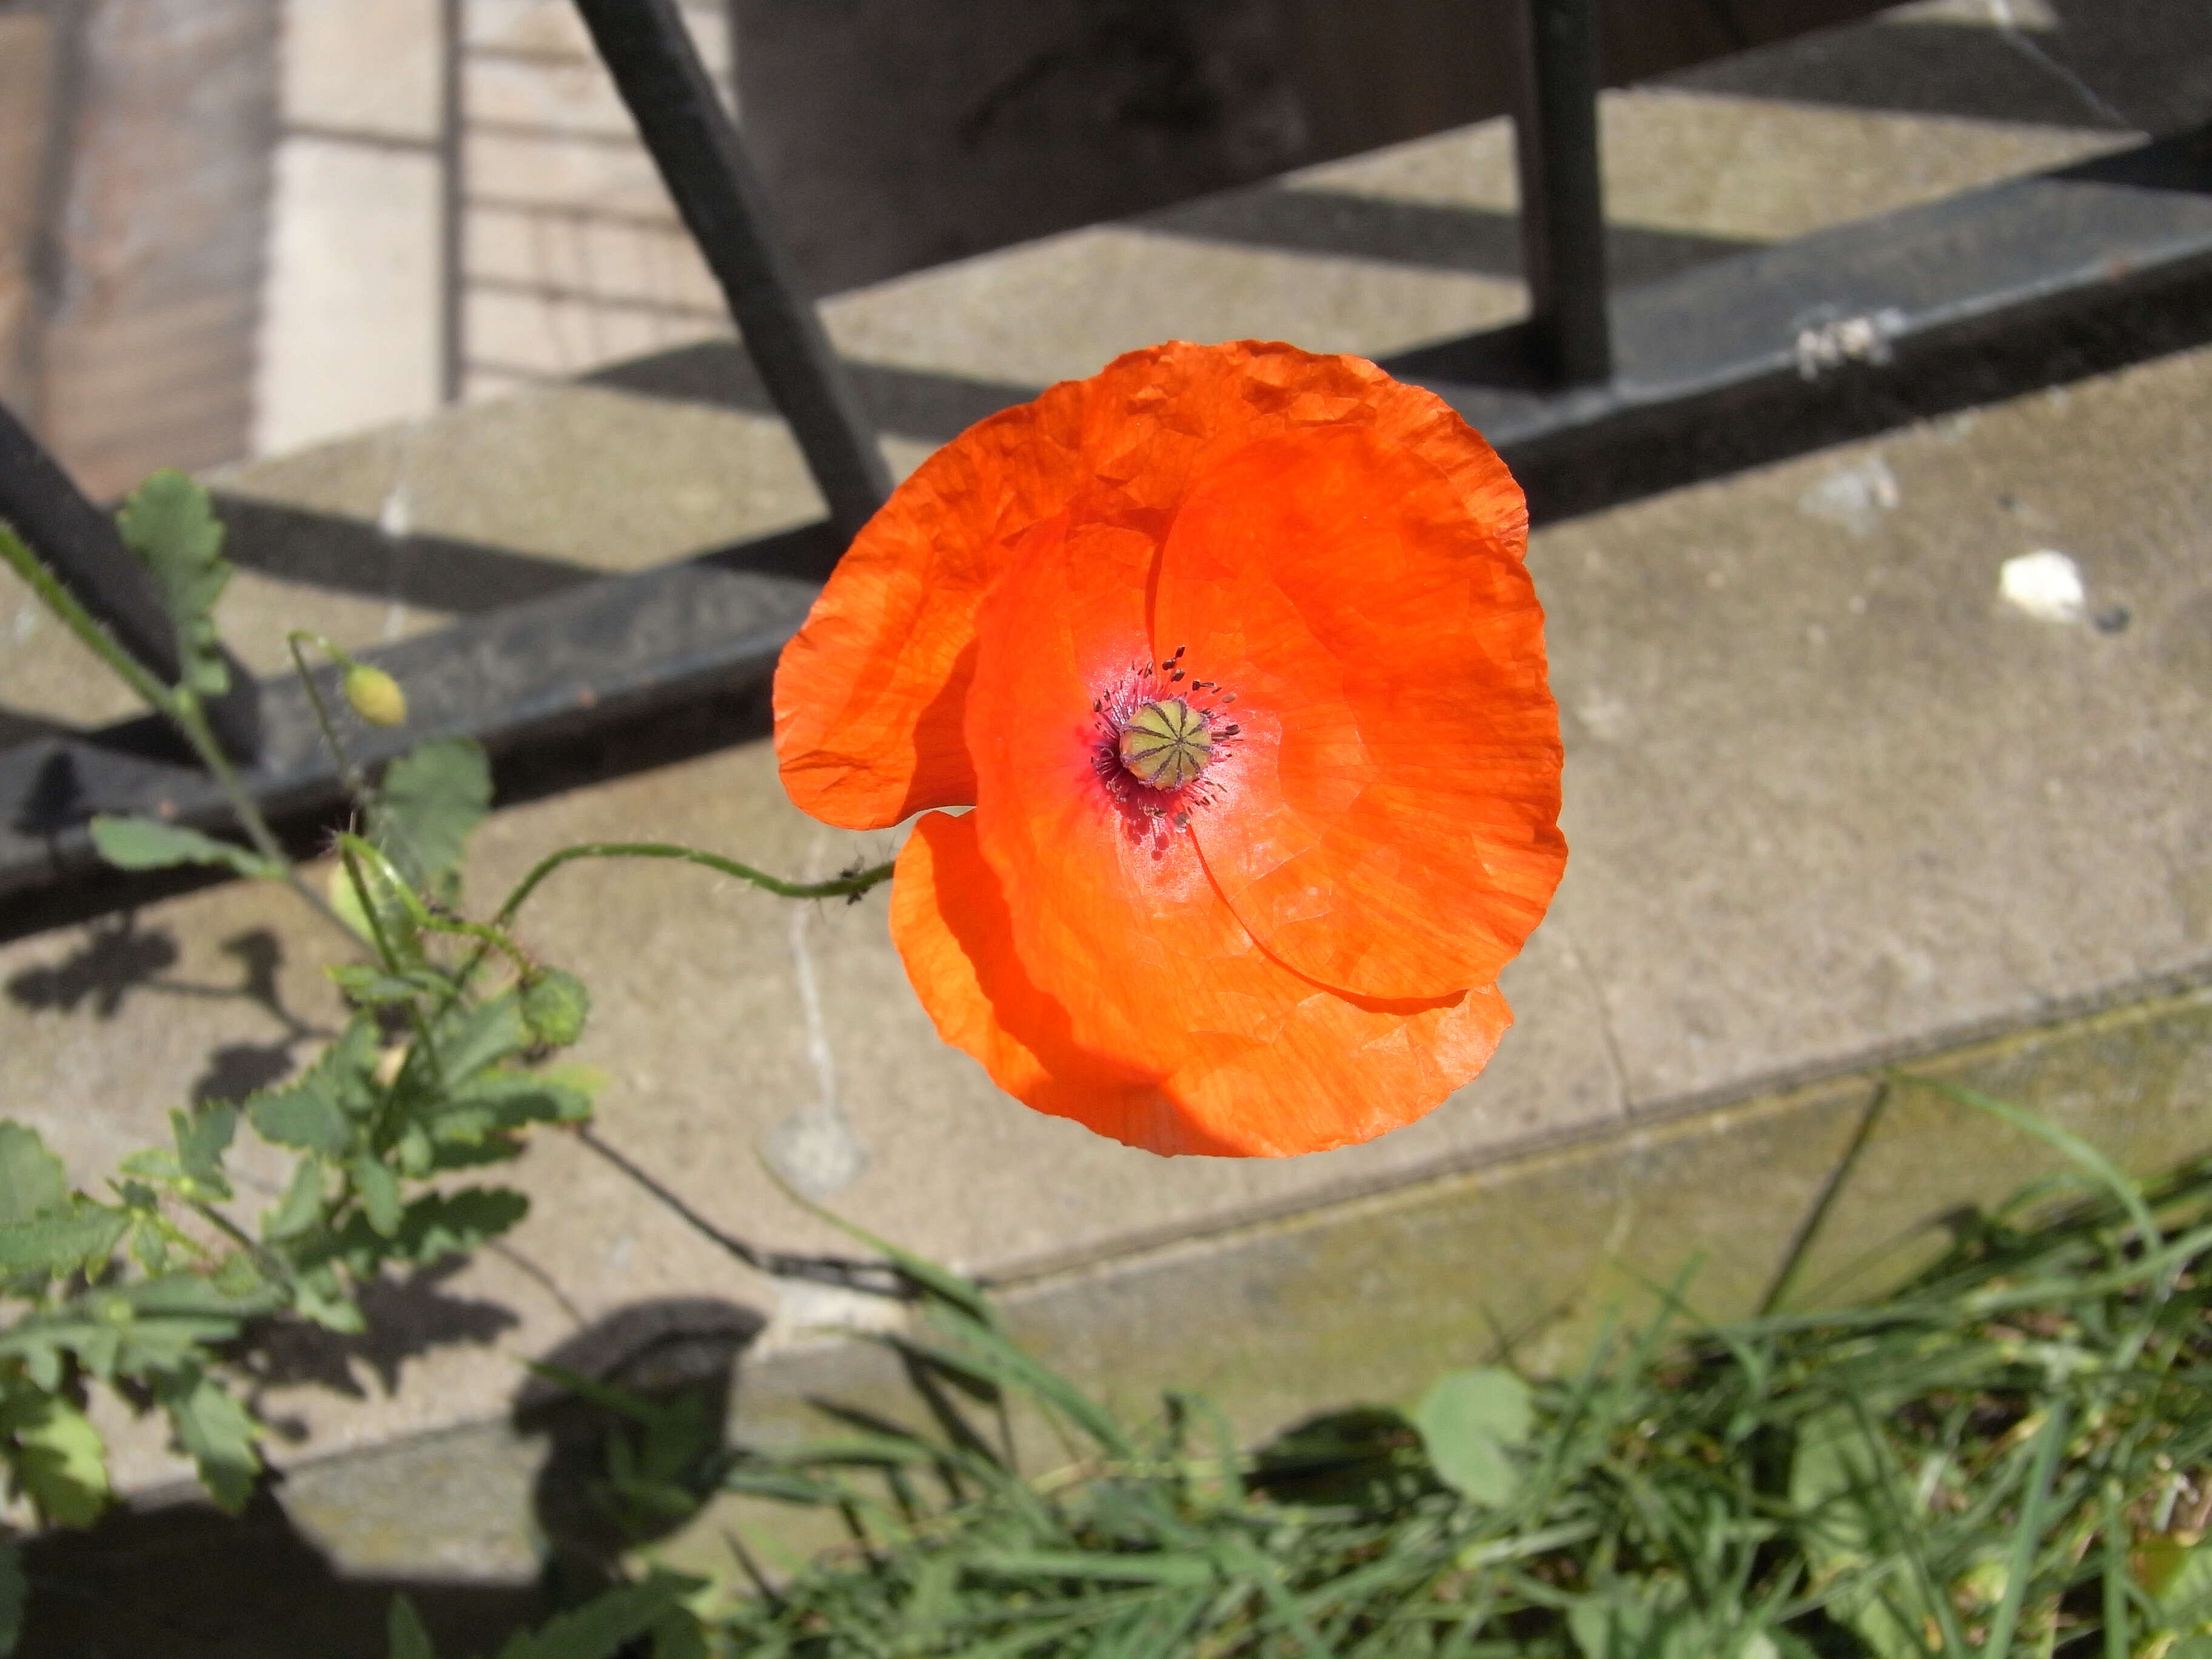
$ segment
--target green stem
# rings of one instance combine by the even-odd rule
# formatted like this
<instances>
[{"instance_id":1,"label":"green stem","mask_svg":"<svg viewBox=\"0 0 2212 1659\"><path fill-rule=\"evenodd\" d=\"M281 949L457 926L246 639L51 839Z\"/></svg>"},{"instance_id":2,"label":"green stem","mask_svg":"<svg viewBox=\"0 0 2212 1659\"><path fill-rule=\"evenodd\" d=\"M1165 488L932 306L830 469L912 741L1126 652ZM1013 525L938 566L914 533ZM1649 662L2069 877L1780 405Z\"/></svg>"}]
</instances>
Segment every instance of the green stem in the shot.
<instances>
[{"instance_id":1,"label":"green stem","mask_svg":"<svg viewBox=\"0 0 2212 1659\"><path fill-rule=\"evenodd\" d=\"M422 924L430 931L473 939L487 948L496 950L508 959L520 976L526 977L537 971L537 965L507 934L493 926L434 913ZM473 957L471 967L482 959L481 951Z\"/></svg>"},{"instance_id":2,"label":"green stem","mask_svg":"<svg viewBox=\"0 0 2212 1659\"><path fill-rule=\"evenodd\" d=\"M342 783L358 807L366 812L371 802L366 775L352 758L337 733L326 703L301 649L303 642L314 644L343 665L352 661L324 636L305 630L294 629L288 633L285 639L301 684L305 689L320 734L339 766Z\"/></svg>"},{"instance_id":3,"label":"green stem","mask_svg":"<svg viewBox=\"0 0 2212 1659\"><path fill-rule=\"evenodd\" d=\"M86 611L28 547L4 523L0 521L0 556L24 580L41 603L155 711L173 718L174 705L170 690L127 652L104 625Z\"/></svg>"},{"instance_id":4,"label":"green stem","mask_svg":"<svg viewBox=\"0 0 2212 1659\"><path fill-rule=\"evenodd\" d=\"M586 858L632 858L670 860L690 862L744 881L780 896L802 900L857 896L890 878L895 866L888 862L849 875L817 883L796 883L778 878L743 863L679 845L645 842L580 843L562 849L542 860L511 893L495 917L495 925L507 925L543 881L564 864Z\"/></svg>"},{"instance_id":5,"label":"green stem","mask_svg":"<svg viewBox=\"0 0 2212 1659\"><path fill-rule=\"evenodd\" d=\"M357 938L324 897L307 884L275 835L208 725L195 697L188 690L174 692L172 707L165 710L184 734L224 794L239 823L257 851L281 870L283 880L310 908L357 945Z\"/></svg>"},{"instance_id":6,"label":"green stem","mask_svg":"<svg viewBox=\"0 0 2212 1659\"><path fill-rule=\"evenodd\" d=\"M398 972L398 957L389 940L352 845L342 838L339 848L341 860L357 905L368 924L380 962L387 973Z\"/></svg>"},{"instance_id":7,"label":"green stem","mask_svg":"<svg viewBox=\"0 0 2212 1659\"><path fill-rule=\"evenodd\" d=\"M210 1204L200 1200L191 1200L187 1201L190 1208L243 1248L265 1272L283 1283L289 1285L295 1277L289 1267L278 1255L252 1238L222 1212Z\"/></svg>"},{"instance_id":8,"label":"green stem","mask_svg":"<svg viewBox=\"0 0 2212 1659\"><path fill-rule=\"evenodd\" d=\"M283 871L286 884L334 926L345 929L342 920L301 878L222 749L191 692L165 685L118 641L106 626L87 611L22 540L0 522L0 556L59 621L153 709L176 726L215 778L255 849Z\"/></svg>"}]
</instances>

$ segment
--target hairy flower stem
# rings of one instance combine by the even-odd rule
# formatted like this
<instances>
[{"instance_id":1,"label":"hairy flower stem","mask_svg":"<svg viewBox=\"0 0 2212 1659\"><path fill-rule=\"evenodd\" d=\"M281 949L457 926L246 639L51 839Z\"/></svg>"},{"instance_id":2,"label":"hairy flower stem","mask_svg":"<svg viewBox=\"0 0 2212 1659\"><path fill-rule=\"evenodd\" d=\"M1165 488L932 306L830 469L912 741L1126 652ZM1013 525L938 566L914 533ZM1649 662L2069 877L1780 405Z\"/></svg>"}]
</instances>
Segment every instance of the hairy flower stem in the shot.
<instances>
[{"instance_id":1,"label":"hairy flower stem","mask_svg":"<svg viewBox=\"0 0 2212 1659\"><path fill-rule=\"evenodd\" d=\"M744 881L781 897L814 899L859 896L891 877L894 866L888 862L832 879L814 883L795 883L775 878L743 863L680 845L645 842L582 843L564 848L544 859L511 893L494 918L495 926L506 926L543 881L564 864L586 858L632 858L672 860L692 863Z\"/></svg>"},{"instance_id":2,"label":"hairy flower stem","mask_svg":"<svg viewBox=\"0 0 2212 1659\"><path fill-rule=\"evenodd\" d=\"M304 656L303 645L313 644L337 659L342 656L330 641L319 634L296 629L287 632L286 642L301 684L306 690L320 735L338 765L343 786L358 807L365 812L372 804L372 793L365 773L353 759L337 733L331 714Z\"/></svg>"},{"instance_id":3,"label":"hairy flower stem","mask_svg":"<svg viewBox=\"0 0 2212 1659\"><path fill-rule=\"evenodd\" d=\"M46 609L145 702L176 726L216 782L255 850L280 872L282 879L310 907L352 939L354 935L325 901L303 881L209 726L196 696L185 688L167 686L133 657L76 599L27 545L0 523L0 556L23 579Z\"/></svg>"}]
</instances>

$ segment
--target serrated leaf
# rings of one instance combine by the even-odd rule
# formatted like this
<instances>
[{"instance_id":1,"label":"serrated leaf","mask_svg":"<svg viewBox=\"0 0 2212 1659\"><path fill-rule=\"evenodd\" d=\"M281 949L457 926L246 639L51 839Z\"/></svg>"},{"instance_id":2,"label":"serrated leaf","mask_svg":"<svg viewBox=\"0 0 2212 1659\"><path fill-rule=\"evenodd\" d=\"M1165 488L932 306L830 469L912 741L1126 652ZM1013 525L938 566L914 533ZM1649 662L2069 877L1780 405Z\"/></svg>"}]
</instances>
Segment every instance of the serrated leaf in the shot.
<instances>
[{"instance_id":1,"label":"serrated leaf","mask_svg":"<svg viewBox=\"0 0 2212 1659\"><path fill-rule=\"evenodd\" d=\"M418 887L431 887L441 875L459 866L469 836L489 813L492 793L489 768L482 747L471 739L455 738L425 744L393 761L380 782L368 822L368 839L388 854L408 879Z\"/></svg>"},{"instance_id":2,"label":"serrated leaf","mask_svg":"<svg viewBox=\"0 0 2212 1659\"><path fill-rule=\"evenodd\" d=\"M498 1659L611 1659L629 1641L653 1629L665 1613L703 1586L700 1580L656 1571L644 1583L608 1589L581 1607L553 1619L536 1632L519 1633L499 1650Z\"/></svg>"},{"instance_id":3,"label":"serrated leaf","mask_svg":"<svg viewBox=\"0 0 2212 1659\"><path fill-rule=\"evenodd\" d=\"M165 470L154 473L130 495L117 518L123 539L154 578L177 635L183 686L203 696L220 696L228 688L228 678L218 647L211 611L233 572L222 556L224 532L204 487L180 471Z\"/></svg>"},{"instance_id":4,"label":"serrated leaf","mask_svg":"<svg viewBox=\"0 0 2212 1659\"><path fill-rule=\"evenodd\" d=\"M374 1111L380 1096L373 1072L378 1059L378 1032L372 1016L358 1016L333 1045L294 1082L251 1096L245 1107L258 1133L278 1143L339 1157L349 1148L351 1137L350 1119Z\"/></svg>"},{"instance_id":5,"label":"serrated leaf","mask_svg":"<svg viewBox=\"0 0 2212 1659\"><path fill-rule=\"evenodd\" d=\"M403 1594L394 1595L390 1605L387 1626L388 1659L438 1659L431 1641L410 1600Z\"/></svg>"},{"instance_id":6,"label":"serrated leaf","mask_svg":"<svg viewBox=\"0 0 2212 1659\"><path fill-rule=\"evenodd\" d=\"M155 1378L155 1394L169 1417L180 1448L192 1457L203 1483L217 1506L232 1514L240 1512L250 1498L261 1466L255 1446L258 1429L243 1407L210 1375L195 1368Z\"/></svg>"},{"instance_id":7,"label":"serrated leaf","mask_svg":"<svg viewBox=\"0 0 2212 1659\"><path fill-rule=\"evenodd\" d=\"M224 866L249 878L283 878L283 867L250 849L210 837L197 830L150 818L100 815L90 819L89 830L96 849L106 862L121 869L140 870L191 865Z\"/></svg>"},{"instance_id":8,"label":"serrated leaf","mask_svg":"<svg viewBox=\"0 0 2212 1659\"><path fill-rule=\"evenodd\" d=\"M452 1193L427 1194L408 1204L389 1248L391 1254L412 1262L428 1262L474 1250L519 1224L529 1212L529 1200L523 1194L507 1188L465 1188Z\"/></svg>"},{"instance_id":9,"label":"serrated leaf","mask_svg":"<svg viewBox=\"0 0 2212 1659\"><path fill-rule=\"evenodd\" d=\"M141 1148L126 1155L117 1166L119 1173L167 1185L173 1184L184 1178L184 1170L175 1152L167 1148ZM151 1194L150 1188L135 1185L130 1190Z\"/></svg>"},{"instance_id":10,"label":"serrated leaf","mask_svg":"<svg viewBox=\"0 0 2212 1659\"><path fill-rule=\"evenodd\" d=\"M458 1093L469 1080L495 1063L521 1053L532 1042L515 996L509 992L471 1008L456 1012L448 1020L441 1022L434 1035L437 1073L449 1090Z\"/></svg>"},{"instance_id":11,"label":"serrated leaf","mask_svg":"<svg viewBox=\"0 0 2212 1659\"><path fill-rule=\"evenodd\" d=\"M1437 1380L1425 1397L1413 1417L1438 1478L1471 1500L1496 1507L1509 1502L1519 1486L1519 1471L1510 1452L1525 1442L1534 1417L1529 1387L1514 1373L1494 1366L1454 1371Z\"/></svg>"},{"instance_id":12,"label":"serrated leaf","mask_svg":"<svg viewBox=\"0 0 2212 1659\"><path fill-rule=\"evenodd\" d=\"M161 1273L167 1268L169 1261L168 1239L160 1218L149 1215L141 1215L131 1225L128 1249L132 1260L149 1273Z\"/></svg>"},{"instance_id":13,"label":"serrated leaf","mask_svg":"<svg viewBox=\"0 0 2212 1659\"><path fill-rule=\"evenodd\" d=\"M106 1508L111 1495L103 1444L92 1423L65 1399L49 1394L11 1399L0 1416L10 1440L8 1455L15 1480L47 1519L63 1526L88 1527Z\"/></svg>"},{"instance_id":14,"label":"serrated leaf","mask_svg":"<svg viewBox=\"0 0 2212 1659\"><path fill-rule=\"evenodd\" d=\"M322 1216L325 1184L323 1164L319 1158L310 1155L301 1158L280 1201L262 1218L263 1237L272 1242L293 1239L311 1229Z\"/></svg>"},{"instance_id":15,"label":"serrated leaf","mask_svg":"<svg viewBox=\"0 0 2212 1659\"><path fill-rule=\"evenodd\" d=\"M255 1128L265 1139L280 1146L342 1157L351 1145L352 1128L344 1113L313 1073L295 1085L250 1097L246 1108Z\"/></svg>"},{"instance_id":16,"label":"serrated leaf","mask_svg":"<svg viewBox=\"0 0 2212 1659\"><path fill-rule=\"evenodd\" d=\"M20 1272L40 1270L59 1273L106 1256L115 1247L129 1224L129 1217L122 1212L94 1206L73 1213L46 1215L33 1220L0 1226L0 1271Z\"/></svg>"},{"instance_id":17,"label":"serrated leaf","mask_svg":"<svg viewBox=\"0 0 2212 1659\"><path fill-rule=\"evenodd\" d=\"M592 1105L588 1097L546 1076L514 1072L481 1075L457 1091L437 1110L430 1126L441 1141L476 1144L490 1136L532 1124L579 1121L589 1117Z\"/></svg>"},{"instance_id":18,"label":"serrated leaf","mask_svg":"<svg viewBox=\"0 0 2212 1659\"><path fill-rule=\"evenodd\" d=\"M210 1276L210 1281L220 1295L234 1303L252 1300L260 1301L275 1288L253 1255L242 1250L226 1258ZM282 1299L281 1291L276 1299Z\"/></svg>"},{"instance_id":19,"label":"serrated leaf","mask_svg":"<svg viewBox=\"0 0 2212 1659\"><path fill-rule=\"evenodd\" d=\"M296 1311L316 1324L339 1334L358 1334L367 1330L366 1322L356 1304L342 1291L335 1271L325 1265L300 1276L294 1283L294 1304Z\"/></svg>"},{"instance_id":20,"label":"serrated leaf","mask_svg":"<svg viewBox=\"0 0 2212 1659\"><path fill-rule=\"evenodd\" d=\"M226 1101L206 1104L190 1113L172 1110L171 1119L181 1172L198 1186L200 1197L227 1198L231 1194L222 1161L234 1138L238 1115L237 1105Z\"/></svg>"},{"instance_id":21,"label":"serrated leaf","mask_svg":"<svg viewBox=\"0 0 2212 1659\"><path fill-rule=\"evenodd\" d=\"M35 1130L17 1122L0 1121L0 1224L24 1222L66 1206L70 1194L65 1169L60 1159L48 1150Z\"/></svg>"},{"instance_id":22,"label":"serrated leaf","mask_svg":"<svg viewBox=\"0 0 2212 1659\"><path fill-rule=\"evenodd\" d=\"M347 1168L369 1224L381 1236L390 1238L397 1233L404 1218L398 1179L390 1167L376 1158L365 1157L355 1158Z\"/></svg>"}]
</instances>

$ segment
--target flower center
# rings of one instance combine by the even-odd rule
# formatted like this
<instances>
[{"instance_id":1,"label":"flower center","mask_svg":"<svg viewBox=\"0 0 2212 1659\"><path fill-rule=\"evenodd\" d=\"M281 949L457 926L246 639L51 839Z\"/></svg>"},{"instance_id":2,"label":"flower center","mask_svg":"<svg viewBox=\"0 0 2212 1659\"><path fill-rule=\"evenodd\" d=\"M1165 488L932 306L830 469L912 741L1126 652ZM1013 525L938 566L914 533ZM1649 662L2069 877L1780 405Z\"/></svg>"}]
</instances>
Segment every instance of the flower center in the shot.
<instances>
[{"instance_id":1,"label":"flower center","mask_svg":"<svg viewBox=\"0 0 2212 1659\"><path fill-rule=\"evenodd\" d=\"M1102 690L1092 704L1096 733L1091 750L1091 767L1105 793L1126 817L1133 834L1159 845L1161 836L1188 827L1193 812L1210 805L1219 793L1219 770L1237 751L1240 727L1224 718L1236 696L1215 683L1192 678L1182 664L1186 648L1179 647L1165 662L1138 662Z\"/></svg>"},{"instance_id":2,"label":"flower center","mask_svg":"<svg viewBox=\"0 0 2212 1659\"><path fill-rule=\"evenodd\" d=\"M1213 741L1210 718L1178 696L1143 704L1127 720L1119 739L1118 754L1121 763L1137 781L1157 791L1175 791L1197 780L1212 757Z\"/></svg>"}]
</instances>

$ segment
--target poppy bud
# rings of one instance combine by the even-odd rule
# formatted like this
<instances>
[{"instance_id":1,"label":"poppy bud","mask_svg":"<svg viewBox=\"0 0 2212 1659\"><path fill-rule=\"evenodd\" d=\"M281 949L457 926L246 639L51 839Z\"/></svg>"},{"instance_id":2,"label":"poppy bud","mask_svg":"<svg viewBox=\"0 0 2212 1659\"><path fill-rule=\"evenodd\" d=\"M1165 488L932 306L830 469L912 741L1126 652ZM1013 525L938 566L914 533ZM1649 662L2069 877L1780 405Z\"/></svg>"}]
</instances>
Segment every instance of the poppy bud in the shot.
<instances>
[{"instance_id":1,"label":"poppy bud","mask_svg":"<svg viewBox=\"0 0 2212 1659\"><path fill-rule=\"evenodd\" d=\"M349 704L362 719L379 726L394 726L403 724L408 716L404 695L396 680L384 671L356 662L347 670L343 681L344 694Z\"/></svg>"},{"instance_id":2,"label":"poppy bud","mask_svg":"<svg viewBox=\"0 0 2212 1659\"><path fill-rule=\"evenodd\" d=\"M525 980L520 988L520 1010L525 1025L536 1040L549 1046L562 1047L574 1043L580 1036L589 1009L589 997L584 984L573 975L559 969L540 969Z\"/></svg>"}]
</instances>

